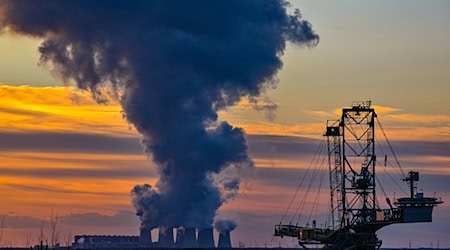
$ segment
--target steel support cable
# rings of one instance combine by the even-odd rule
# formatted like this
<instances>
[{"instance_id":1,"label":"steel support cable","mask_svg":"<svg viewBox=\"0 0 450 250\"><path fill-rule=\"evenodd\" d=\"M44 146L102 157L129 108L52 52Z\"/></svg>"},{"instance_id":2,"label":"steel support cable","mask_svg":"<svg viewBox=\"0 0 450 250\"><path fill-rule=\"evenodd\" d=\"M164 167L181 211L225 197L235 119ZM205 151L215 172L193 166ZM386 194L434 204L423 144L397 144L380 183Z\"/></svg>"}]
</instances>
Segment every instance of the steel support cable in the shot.
<instances>
[{"instance_id":1,"label":"steel support cable","mask_svg":"<svg viewBox=\"0 0 450 250\"><path fill-rule=\"evenodd\" d=\"M379 186L386 200L387 197L388 199L388 197L385 191L383 186L382 185L380 180L378 179L380 178L375 178L378 184L378 188ZM378 203L378 200L375 202Z\"/></svg>"},{"instance_id":2,"label":"steel support cable","mask_svg":"<svg viewBox=\"0 0 450 250\"><path fill-rule=\"evenodd\" d=\"M307 198L311 189L313 182L314 182L318 172L318 167L317 169L319 158L320 157L315 157L315 162L316 160L315 167L315 168L312 174L312 178L310 180L308 187L304 196L303 197L303 198L297 207L297 208L291 220L290 225L297 217L297 225L301 218L301 214L299 214L299 211L303 211L304 206ZM318 155L321 155L323 150L325 150L324 144L323 142L322 147L320 147L320 152L319 150Z\"/></svg>"},{"instance_id":3,"label":"steel support cable","mask_svg":"<svg viewBox=\"0 0 450 250\"><path fill-rule=\"evenodd\" d=\"M400 169L403 176L401 177L406 178L406 176L399 161L398 161L397 157L387 136L382 126L380 120L379 122L378 116L376 119L378 124L381 129L387 143L393 155L396 162Z\"/></svg>"},{"instance_id":4,"label":"steel support cable","mask_svg":"<svg viewBox=\"0 0 450 250\"><path fill-rule=\"evenodd\" d=\"M387 168L382 168L383 170L393 183L406 195L407 195L407 193L403 188L401 185L399 185L398 181L393 178L391 174L389 174L389 172L385 169Z\"/></svg>"},{"instance_id":5,"label":"steel support cable","mask_svg":"<svg viewBox=\"0 0 450 250\"><path fill-rule=\"evenodd\" d=\"M294 214L293 215L290 222L291 225L293 221L297 221L296 224L297 225L298 225L302 215L300 212L303 211L304 207L306 203L306 199L308 198L309 192L315 179L317 175L317 163L315 163L315 167L313 172L305 194L299 203Z\"/></svg>"},{"instance_id":6,"label":"steel support cable","mask_svg":"<svg viewBox=\"0 0 450 250\"><path fill-rule=\"evenodd\" d=\"M388 170L387 172L386 166L390 166L389 167L394 170L396 174L400 176L400 179L403 178L402 173L399 169L401 169L393 166L390 161L385 160L385 164L384 165L385 167L382 168L384 172L389 178L406 196L407 194L407 193L403 188L400 184L399 186L398 180L394 179L394 178ZM384 152L383 148L379 142L377 142L377 144L378 148L382 151L383 155L387 156L388 155Z\"/></svg>"},{"instance_id":7,"label":"steel support cable","mask_svg":"<svg viewBox=\"0 0 450 250\"><path fill-rule=\"evenodd\" d=\"M384 165L385 167L388 166L392 168L399 177L400 175L400 179L405 177L403 175L401 168L398 168L392 165L390 161L387 160L387 158L388 154L384 152L384 147L382 147L380 143L377 140L377 145L380 150L381 150L383 155L385 156L385 160ZM386 173L388 173L387 171Z\"/></svg>"},{"instance_id":8,"label":"steel support cable","mask_svg":"<svg viewBox=\"0 0 450 250\"><path fill-rule=\"evenodd\" d=\"M386 158L385 157L385 160L384 166L386 166L388 164L395 172L397 174L401 177L400 179L405 177L403 176L401 171L400 168L393 167L389 161L388 162ZM377 145L380 150L381 150L383 155L386 155L384 156L387 157L387 155L384 151L383 148L379 142L377 140ZM389 173L386 171L385 169L386 173Z\"/></svg>"},{"instance_id":9,"label":"steel support cable","mask_svg":"<svg viewBox=\"0 0 450 250\"><path fill-rule=\"evenodd\" d=\"M299 190L302 185L303 187L303 182L304 182L316 160L320 154L321 154L324 143L324 141L321 141L321 142L317 148L313 157L307 169L307 170L298 186L295 194L290 204L289 209ZM300 204L304 202L305 196L304 196L302 200L296 210L292 216L291 221L290 219L289 225L293 224L292 223L298 215L299 208L300 206L304 207ZM284 220L285 215L286 215L288 211L288 209L283 217ZM314 176L315 170L314 171L312 175Z\"/></svg>"},{"instance_id":10,"label":"steel support cable","mask_svg":"<svg viewBox=\"0 0 450 250\"><path fill-rule=\"evenodd\" d=\"M322 187L322 186L325 176L326 171L322 171L321 174L319 186L318 191L316 197L316 202L315 219L317 219L318 209L320 195ZM321 165L323 166L325 161L325 158L324 158Z\"/></svg>"},{"instance_id":11,"label":"steel support cable","mask_svg":"<svg viewBox=\"0 0 450 250\"><path fill-rule=\"evenodd\" d=\"M319 187L317 189L316 196L315 194L314 200L311 207L310 212L308 215L308 220L307 218L306 222L309 223L315 210L316 206L318 203L318 197L320 193L321 185L322 187L322 182L323 174L321 174L321 177L319 179ZM322 171L321 171L322 173L324 172Z\"/></svg>"},{"instance_id":12,"label":"steel support cable","mask_svg":"<svg viewBox=\"0 0 450 250\"><path fill-rule=\"evenodd\" d=\"M298 184L295 192L289 203L289 204L284 213L281 219L279 224L281 225L286 216L290 209L292 205L292 204L296 197L305 179L308 174L308 173L311 168L313 162L318 153L322 146L323 148L322 144L324 144L324 140L322 140L316 150L314 154L313 158L310 163L305 173L305 175L303 175L302 179Z\"/></svg>"},{"instance_id":13,"label":"steel support cable","mask_svg":"<svg viewBox=\"0 0 450 250\"><path fill-rule=\"evenodd\" d=\"M322 188L322 184L325 176L325 171L321 171L321 173L319 185L313 204L311 208L311 210L308 218L307 221L308 223L311 219L314 212L315 213L314 217L315 221L317 219L318 207L319 200L321 188ZM325 159L325 157L321 164L323 166Z\"/></svg>"}]
</instances>

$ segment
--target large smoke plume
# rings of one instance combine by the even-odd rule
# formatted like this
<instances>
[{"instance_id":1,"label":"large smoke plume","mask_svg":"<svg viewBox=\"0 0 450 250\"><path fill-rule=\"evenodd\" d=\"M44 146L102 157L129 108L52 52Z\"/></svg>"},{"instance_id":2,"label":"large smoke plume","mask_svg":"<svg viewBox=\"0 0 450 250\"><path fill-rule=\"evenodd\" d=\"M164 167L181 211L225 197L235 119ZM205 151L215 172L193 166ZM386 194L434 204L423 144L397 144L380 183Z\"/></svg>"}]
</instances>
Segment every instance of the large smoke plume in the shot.
<instances>
[{"instance_id":1,"label":"large smoke plume","mask_svg":"<svg viewBox=\"0 0 450 250\"><path fill-rule=\"evenodd\" d=\"M219 233L225 234L226 232L230 232L234 230L237 226L236 222L234 220L226 219L220 219L222 220L217 220L214 222L214 226Z\"/></svg>"},{"instance_id":2,"label":"large smoke plume","mask_svg":"<svg viewBox=\"0 0 450 250\"><path fill-rule=\"evenodd\" d=\"M221 1L199 0L139 0L135 1L53 0L1 0L0 5L0 31L36 37L44 40L39 48L41 64L48 67L65 82L75 82L80 89L89 90L98 102L106 101L106 93L119 96L126 119L142 134L142 144L156 166L160 178L155 186L139 185L132 189L132 201L145 228L166 227L211 227L218 208L239 189L239 180L236 176L224 174L225 170L251 167L253 163L248 155L244 131L218 119L217 112L235 104L243 98L248 98L252 104L267 87L276 84L276 74L282 67L281 58L288 40L296 45L315 46L319 39L307 21L302 20L299 10L288 13L288 2L281 0L229 0Z\"/></svg>"}]
</instances>

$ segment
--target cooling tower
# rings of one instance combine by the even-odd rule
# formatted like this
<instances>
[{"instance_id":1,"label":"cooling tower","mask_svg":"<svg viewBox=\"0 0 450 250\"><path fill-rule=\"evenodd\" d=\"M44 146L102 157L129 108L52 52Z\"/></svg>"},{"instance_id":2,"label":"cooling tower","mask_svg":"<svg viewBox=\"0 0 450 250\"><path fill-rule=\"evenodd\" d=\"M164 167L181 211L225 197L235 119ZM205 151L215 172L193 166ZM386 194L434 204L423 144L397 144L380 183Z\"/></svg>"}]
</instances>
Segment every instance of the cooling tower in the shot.
<instances>
[{"instance_id":1,"label":"cooling tower","mask_svg":"<svg viewBox=\"0 0 450 250\"><path fill-rule=\"evenodd\" d=\"M184 234L184 238L183 247L186 248L196 248L198 247L196 233L196 229L194 228L186 228Z\"/></svg>"},{"instance_id":2,"label":"cooling tower","mask_svg":"<svg viewBox=\"0 0 450 250\"><path fill-rule=\"evenodd\" d=\"M142 228L140 230L140 234L139 241L143 243L151 243L152 241L151 235L151 231L150 229Z\"/></svg>"},{"instance_id":3,"label":"cooling tower","mask_svg":"<svg viewBox=\"0 0 450 250\"><path fill-rule=\"evenodd\" d=\"M179 228L178 230L177 228L176 242L175 244L177 248L197 248L198 246L196 236L196 229L194 228Z\"/></svg>"},{"instance_id":4,"label":"cooling tower","mask_svg":"<svg viewBox=\"0 0 450 250\"><path fill-rule=\"evenodd\" d=\"M158 245L163 248L172 248L176 245L174 243L173 232L173 228L169 228L164 230L165 229L161 228L159 229L158 240Z\"/></svg>"},{"instance_id":5,"label":"cooling tower","mask_svg":"<svg viewBox=\"0 0 450 250\"><path fill-rule=\"evenodd\" d=\"M220 232L219 235L218 244L218 248L231 248L231 244L230 233L229 231L223 231L225 232Z\"/></svg>"},{"instance_id":6,"label":"cooling tower","mask_svg":"<svg viewBox=\"0 0 450 250\"><path fill-rule=\"evenodd\" d=\"M175 247L178 248L183 248L184 241L185 237L185 229L181 227L176 230L176 234Z\"/></svg>"},{"instance_id":7,"label":"cooling tower","mask_svg":"<svg viewBox=\"0 0 450 250\"><path fill-rule=\"evenodd\" d=\"M197 239L198 247L201 248L213 248L215 247L214 242L213 233L213 229L211 228L206 228L204 229L199 229L198 234L198 241Z\"/></svg>"}]
</instances>

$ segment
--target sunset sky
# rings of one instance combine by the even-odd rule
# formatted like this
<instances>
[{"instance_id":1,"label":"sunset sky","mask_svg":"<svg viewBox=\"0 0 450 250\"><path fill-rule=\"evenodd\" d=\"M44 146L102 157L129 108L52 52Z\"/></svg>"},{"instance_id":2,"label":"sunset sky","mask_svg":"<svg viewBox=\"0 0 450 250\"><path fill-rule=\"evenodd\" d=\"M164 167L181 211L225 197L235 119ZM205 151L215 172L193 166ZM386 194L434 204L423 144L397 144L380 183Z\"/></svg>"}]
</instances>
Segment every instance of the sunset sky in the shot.
<instances>
[{"instance_id":1,"label":"sunset sky","mask_svg":"<svg viewBox=\"0 0 450 250\"><path fill-rule=\"evenodd\" d=\"M279 81L275 89L268 89L264 95L277 104L277 110L270 120L267 113L256 111L248 101L242 101L236 106L220 112L220 119L245 129L250 153L257 167L243 176L239 196L219 208L219 217L237 220L238 227L232 234L232 241L235 246L240 242L248 246L295 246L295 240L272 238L273 226L280 221L323 136L326 121L339 118L341 107L347 107L354 101L371 100L404 170L421 171L419 186L427 195L441 197L446 202L434 209L433 222L389 226L378 232L386 247L431 246L450 247L450 129L450 1L423 1L414 0L392 1L314 1L292 0L293 7L298 7L320 37L320 43L314 48L299 47L289 44L283 56L284 67L278 74ZM97 104L89 93L80 91L73 84L66 85L52 75L45 66L38 66L40 39L4 33L0 35L0 165L0 223L3 222L0 246L21 246L28 242L37 243L42 225L52 215L59 214L58 228L62 244L78 234L139 234L139 220L131 203L130 191L136 184L155 183L157 176L151 160L143 152L139 134L133 126L125 121L119 102L113 98L106 104ZM391 198L404 195L386 174L391 173L406 191L406 186L394 169L382 169L381 181L387 183L385 189ZM320 194L319 214L328 213L328 184L323 184ZM387 208L383 198L379 198L381 206ZM377 130L377 137L381 142L382 134ZM49 227L45 223L44 230L48 235Z\"/></svg>"}]
</instances>

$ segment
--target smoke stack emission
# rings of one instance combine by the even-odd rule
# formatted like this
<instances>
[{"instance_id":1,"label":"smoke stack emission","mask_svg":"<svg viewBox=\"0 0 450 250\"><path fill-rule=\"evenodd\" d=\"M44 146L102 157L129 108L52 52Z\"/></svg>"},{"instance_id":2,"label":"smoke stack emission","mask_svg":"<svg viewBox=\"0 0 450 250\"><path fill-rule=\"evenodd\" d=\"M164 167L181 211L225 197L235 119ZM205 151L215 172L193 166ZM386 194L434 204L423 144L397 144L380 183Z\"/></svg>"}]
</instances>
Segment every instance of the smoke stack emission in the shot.
<instances>
[{"instance_id":1,"label":"smoke stack emission","mask_svg":"<svg viewBox=\"0 0 450 250\"><path fill-rule=\"evenodd\" d=\"M176 246L182 248L196 248L198 247L196 233L196 229L194 228L179 228L177 231L177 239Z\"/></svg>"},{"instance_id":2,"label":"smoke stack emission","mask_svg":"<svg viewBox=\"0 0 450 250\"><path fill-rule=\"evenodd\" d=\"M231 243L230 232L234 230L237 226L236 222L234 220L228 219L221 219L223 220L219 220L215 221L214 226L219 233L218 248L231 248Z\"/></svg>"},{"instance_id":3,"label":"smoke stack emission","mask_svg":"<svg viewBox=\"0 0 450 250\"><path fill-rule=\"evenodd\" d=\"M151 232L151 230L146 228L141 228L140 230L140 234L139 241L142 243L152 243Z\"/></svg>"},{"instance_id":4,"label":"smoke stack emission","mask_svg":"<svg viewBox=\"0 0 450 250\"><path fill-rule=\"evenodd\" d=\"M213 228L206 228L202 229L199 229L198 232L198 237L197 241L199 249L200 248L213 248L215 247L214 240L213 232Z\"/></svg>"},{"instance_id":5,"label":"smoke stack emission","mask_svg":"<svg viewBox=\"0 0 450 250\"><path fill-rule=\"evenodd\" d=\"M181 227L177 229L176 234L175 246L178 248L182 248L184 243L185 233L185 229L182 227Z\"/></svg>"},{"instance_id":6,"label":"smoke stack emission","mask_svg":"<svg viewBox=\"0 0 450 250\"><path fill-rule=\"evenodd\" d=\"M172 248L175 246L174 241L173 228L166 228L168 229L163 228L159 228L158 241L158 243L159 247L166 248Z\"/></svg>"},{"instance_id":7,"label":"smoke stack emission","mask_svg":"<svg viewBox=\"0 0 450 250\"><path fill-rule=\"evenodd\" d=\"M275 87L277 80L276 74L282 67L281 57L288 41L296 45L311 47L316 45L319 39L308 22L303 19L298 9L288 13L289 3L284 0L237 0L215 1L206 0L190 1L183 0L121 1L1 0L0 5L0 31L43 39L40 48L40 64L48 67L66 83L75 82L80 89L90 91L98 103L107 101L110 93L119 99L127 121L131 123L142 136L144 150L155 164L159 179L155 185L138 185L131 190L132 201L143 227L151 229L161 227L189 227L206 228L211 227L218 208L237 193L240 180L239 176L226 176L231 172L250 168L254 165L248 155L244 131L219 119L218 112L238 103L241 99L246 98L254 105L268 87Z\"/></svg>"},{"instance_id":8,"label":"smoke stack emission","mask_svg":"<svg viewBox=\"0 0 450 250\"><path fill-rule=\"evenodd\" d=\"M220 232L219 235L218 244L218 248L230 248L232 247L231 244L230 232L228 231L223 231L225 232Z\"/></svg>"}]
</instances>

